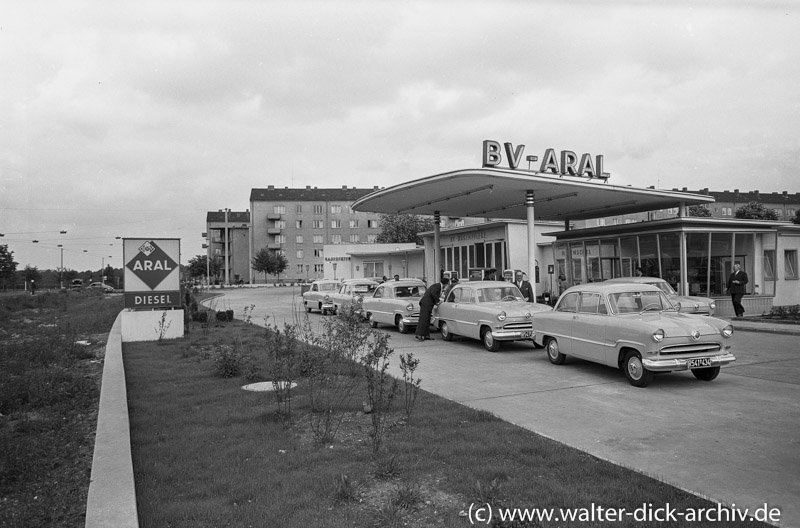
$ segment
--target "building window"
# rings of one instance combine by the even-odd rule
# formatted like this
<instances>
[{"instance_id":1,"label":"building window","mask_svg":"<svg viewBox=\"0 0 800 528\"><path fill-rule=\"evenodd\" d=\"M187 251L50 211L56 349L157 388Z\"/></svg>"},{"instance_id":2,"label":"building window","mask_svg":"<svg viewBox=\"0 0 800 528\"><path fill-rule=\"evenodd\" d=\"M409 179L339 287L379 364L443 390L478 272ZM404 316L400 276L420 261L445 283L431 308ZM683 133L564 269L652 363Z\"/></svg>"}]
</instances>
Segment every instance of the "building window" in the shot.
<instances>
[{"instance_id":1,"label":"building window","mask_svg":"<svg viewBox=\"0 0 800 528\"><path fill-rule=\"evenodd\" d=\"M352 228L358 228L359 226L359 221L354 219L351 219L349 222L349 227Z\"/></svg>"},{"instance_id":2,"label":"building window","mask_svg":"<svg viewBox=\"0 0 800 528\"><path fill-rule=\"evenodd\" d=\"M282 243L280 244L286 243L286 235L275 235L275 243Z\"/></svg>"},{"instance_id":3,"label":"building window","mask_svg":"<svg viewBox=\"0 0 800 528\"><path fill-rule=\"evenodd\" d=\"M296 251L296 258L300 260L302 260L304 257L304 251L301 249L300 249Z\"/></svg>"},{"instance_id":4,"label":"building window","mask_svg":"<svg viewBox=\"0 0 800 528\"><path fill-rule=\"evenodd\" d=\"M335 228L341 228L341 220L331 220L331 228L337 229Z\"/></svg>"},{"instance_id":5,"label":"building window","mask_svg":"<svg viewBox=\"0 0 800 528\"><path fill-rule=\"evenodd\" d=\"M378 261L372 262L364 261L364 278L368 277L372 278L377 277L383 277L384 273L384 265L383 261Z\"/></svg>"},{"instance_id":6,"label":"building window","mask_svg":"<svg viewBox=\"0 0 800 528\"><path fill-rule=\"evenodd\" d=\"M342 236L340 235L332 235L331 238L331 244L341 244L342 242Z\"/></svg>"},{"instance_id":7,"label":"building window","mask_svg":"<svg viewBox=\"0 0 800 528\"><path fill-rule=\"evenodd\" d=\"M285 214L286 212L286 206L284 205L274 205L273 208L273 213L278 214Z\"/></svg>"},{"instance_id":8,"label":"building window","mask_svg":"<svg viewBox=\"0 0 800 528\"><path fill-rule=\"evenodd\" d=\"M302 220L297 220L295 222L297 230L298 229L302 229Z\"/></svg>"},{"instance_id":9,"label":"building window","mask_svg":"<svg viewBox=\"0 0 800 528\"><path fill-rule=\"evenodd\" d=\"M322 229L324 226L323 220L313 220L312 223L312 228L317 229Z\"/></svg>"},{"instance_id":10,"label":"building window","mask_svg":"<svg viewBox=\"0 0 800 528\"><path fill-rule=\"evenodd\" d=\"M784 250L785 262L785 279L796 279L800 278L798 274L798 263L797 250Z\"/></svg>"},{"instance_id":11,"label":"building window","mask_svg":"<svg viewBox=\"0 0 800 528\"><path fill-rule=\"evenodd\" d=\"M378 234L370 234L368 235L367 236L367 242L370 243L376 243Z\"/></svg>"},{"instance_id":12,"label":"building window","mask_svg":"<svg viewBox=\"0 0 800 528\"><path fill-rule=\"evenodd\" d=\"M314 214L324 214L324 205L314 205Z\"/></svg>"},{"instance_id":13,"label":"building window","mask_svg":"<svg viewBox=\"0 0 800 528\"><path fill-rule=\"evenodd\" d=\"M341 205L332 205L331 208L331 213L334 214L341 214Z\"/></svg>"},{"instance_id":14,"label":"building window","mask_svg":"<svg viewBox=\"0 0 800 528\"><path fill-rule=\"evenodd\" d=\"M379 220L373 219L367 221L367 227L370 228L378 228L378 221Z\"/></svg>"},{"instance_id":15,"label":"building window","mask_svg":"<svg viewBox=\"0 0 800 528\"><path fill-rule=\"evenodd\" d=\"M303 211L303 206L300 204L296 204L295 208L295 212L298 213L302 213Z\"/></svg>"},{"instance_id":16,"label":"building window","mask_svg":"<svg viewBox=\"0 0 800 528\"><path fill-rule=\"evenodd\" d=\"M297 274L302 274L304 269L304 268L303 264L297 264Z\"/></svg>"},{"instance_id":17,"label":"building window","mask_svg":"<svg viewBox=\"0 0 800 528\"><path fill-rule=\"evenodd\" d=\"M302 244L303 242L303 235L296 235L296 243L298 244Z\"/></svg>"},{"instance_id":18,"label":"building window","mask_svg":"<svg viewBox=\"0 0 800 528\"><path fill-rule=\"evenodd\" d=\"M276 220L275 223L275 228L280 229L285 229L286 227L286 221L284 220Z\"/></svg>"},{"instance_id":19,"label":"building window","mask_svg":"<svg viewBox=\"0 0 800 528\"><path fill-rule=\"evenodd\" d=\"M315 264L314 267L314 272L316 273L320 273L324 271L324 265L322 264Z\"/></svg>"},{"instance_id":20,"label":"building window","mask_svg":"<svg viewBox=\"0 0 800 528\"><path fill-rule=\"evenodd\" d=\"M357 234L351 234L349 238L351 244L352 243L360 243L360 236Z\"/></svg>"},{"instance_id":21,"label":"building window","mask_svg":"<svg viewBox=\"0 0 800 528\"><path fill-rule=\"evenodd\" d=\"M775 275L774 271L775 267L775 250L764 250L764 259L763 263L764 267L764 280L775 280Z\"/></svg>"},{"instance_id":22,"label":"building window","mask_svg":"<svg viewBox=\"0 0 800 528\"><path fill-rule=\"evenodd\" d=\"M324 236L322 235L313 235L313 243L317 243L322 244L324 243Z\"/></svg>"},{"instance_id":23,"label":"building window","mask_svg":"<svg viewBox=\"0 0 800 528\"><path fill-rule=\"evenodd\" d=\"M321 249L314 249L313 252L315 258L322 258L323 254L323 250Z\"/></svg>"}]
</instances>

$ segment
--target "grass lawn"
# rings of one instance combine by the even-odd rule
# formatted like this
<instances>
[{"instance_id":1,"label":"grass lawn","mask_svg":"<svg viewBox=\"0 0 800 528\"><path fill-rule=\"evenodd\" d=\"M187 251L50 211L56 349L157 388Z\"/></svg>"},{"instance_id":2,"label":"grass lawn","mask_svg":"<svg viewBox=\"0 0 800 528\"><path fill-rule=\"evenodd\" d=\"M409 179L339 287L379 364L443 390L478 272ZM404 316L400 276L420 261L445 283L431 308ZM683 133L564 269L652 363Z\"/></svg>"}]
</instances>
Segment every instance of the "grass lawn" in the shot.
<instances>
[{"instance_id":1,"label":"grass lawn","mask_svg":"<svg viewBox=\"0 0 800 528\"><path fill-rule=\"evenodd\" d=\"M363 374L355 377L356 395L342 415L342 423L332 441L317 443L311 429L312 405L307 380L300 378L291 398L291 418L278 412L275 393L246 392L240 387L258 378L266 379L268 357L265 330L239 321L203 327L193 322L185 339L158 343L133 343L124 345L134 467L141 527L255 526L314 527L471 526L466 514L472 505L491 505L495 514L494 527L616 526L639 527L687 526L687 522L643 522L629 517L620 522L499 522L498 507L551 508L625 508L631 512L650 502L656 508L667 504L681 512L690 508L717 508L713 504L661 482L604 461L499 420L493 416L421 391L410 418L406 419L401 398L396 398L382 450L373 457L371 414L365 414L366 388ZM238 377L220 378L219 344L230 344L245 357ZM767 526L756 521L696 523L690 526Z\"/></svg>"},{"instance_id":2,"label":"grass lawn","mask_svg":"<svg viewBox=\"0 0 800 528\"><path fill-rule=\"evenodd\" d=\"M98 292L65 292L26 295L5 295L0 298L0 527L76 527L84 525L86 502L93 454L103 357L108 333L123 304L122 296L106 296Z\"/></svg>"}]
</instances>

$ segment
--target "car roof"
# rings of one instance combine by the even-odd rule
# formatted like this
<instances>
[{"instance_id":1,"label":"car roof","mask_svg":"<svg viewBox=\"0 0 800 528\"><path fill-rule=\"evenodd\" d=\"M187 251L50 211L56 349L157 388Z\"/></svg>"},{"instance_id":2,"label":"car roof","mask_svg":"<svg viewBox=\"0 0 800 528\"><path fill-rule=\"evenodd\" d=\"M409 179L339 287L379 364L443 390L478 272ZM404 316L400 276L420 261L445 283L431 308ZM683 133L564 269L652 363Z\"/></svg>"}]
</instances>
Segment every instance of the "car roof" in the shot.
<instances>
[{"instance_id":1,"label":"car roof","mask_svg":"<svg viewBox=\"0 0 800 528\"><path fill-rule=\"evenodd\" d=\"M314 281L313 280L312 284L334 283L338 284L340 281L332 279L319 279Z\"/></svg>"},{"instance_id":2,"label":"car roof","mask_svg":"<svg viewBox=\"0 0 800 528\"><path fill-rule=\"evenodd\" d=\"M425 282L419 279L405 278L407 279L400 279L396 281L393 280L382 283L382 285L389 286L403 286L405 287L411 285L417 286L420 285L425 285Z\"/></svg>"},{"instance_id":3,"label":"car roof","mask_svg":"<svg viewBox=\"0 0 800 528\"><path fill-rule=\"evenodd\" d=\"M658 277L651 277L644 276L640 277L619 277L611 279L604 281L606 283L628 283L647 284L657 282L667 282L663 279Z\"/></svg>"},{"instance_id":4,"label":"car roof","mask_svg":"<svg viewBox=\"0 0 800 528\"><path fill-rule=\"evenodd\" d=\"M466 281L457 283L455 286L468 286L472 288L497 287L507 287L511 286L515 287L517 286L513 283L505 281L490 281L481 280L477 281Z\"/></svg>"},{"instance_id":5,"label":"car roof","mask_svg":"<svg viewBox=\"0 0 800 528\"><path fill-rule=\"evenodd\" d=\"M562 296L572 292L595 292L603 294L636 291L647 291L662 292L662 290L656 286L645 284L640 284L624 282L615 282L605 281L605 282L581 284L568 288Z\"/></svg>"},{"instance_id":6,"label":"car roof","mask_svg":"<svg viewBox=\"0 0 800 528\"><path fill-rule=\"evenodd\" d=\"M367 284L380 284L376 281L371 279L365 279L361 278L363 279L345 279L341 281L341 283L348 284L360 283Z\"/></svg>"}]
</instances>

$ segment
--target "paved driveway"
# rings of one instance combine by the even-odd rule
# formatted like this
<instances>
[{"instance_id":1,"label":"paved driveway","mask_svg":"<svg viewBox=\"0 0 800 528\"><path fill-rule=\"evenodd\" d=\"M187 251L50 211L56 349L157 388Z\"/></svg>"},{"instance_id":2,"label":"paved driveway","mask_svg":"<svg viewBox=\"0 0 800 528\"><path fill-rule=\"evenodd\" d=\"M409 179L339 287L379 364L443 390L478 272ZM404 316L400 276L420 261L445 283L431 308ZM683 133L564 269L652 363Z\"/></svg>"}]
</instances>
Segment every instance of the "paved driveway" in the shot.
<instances>
[{"instance_id":1,"label":"paved driveway","mask_svg":"<svg viewBox=\"0 0 800 528\"><path fill-rule=\"evenodd\" d=\"M597 456L639 471L698 494L739 508L778 507L782 513L781 526L800 527L800 354L796 336L737 331L733 339L737 361L712 382L699 382L689 372L658 375L649 388L639 389L629 385L621 371L571 358L562 367L550 364L544 352L522 343L505 344L499 353L488 353L479 342L461 339L448 343L438 340L420 344L410 335L401 335L394 329L386 328L397 353L412 351L420 360L418 371L424 389L469 406L491 412L503 419ZM228 289L219 301L231 307L239 318L244 306L255 305L253 323L263 324L265 314L280 325L303 316L302 305L291 288ZM310 314L311 323L320 325L321 315Z\"/></svg>"}]
</instances>

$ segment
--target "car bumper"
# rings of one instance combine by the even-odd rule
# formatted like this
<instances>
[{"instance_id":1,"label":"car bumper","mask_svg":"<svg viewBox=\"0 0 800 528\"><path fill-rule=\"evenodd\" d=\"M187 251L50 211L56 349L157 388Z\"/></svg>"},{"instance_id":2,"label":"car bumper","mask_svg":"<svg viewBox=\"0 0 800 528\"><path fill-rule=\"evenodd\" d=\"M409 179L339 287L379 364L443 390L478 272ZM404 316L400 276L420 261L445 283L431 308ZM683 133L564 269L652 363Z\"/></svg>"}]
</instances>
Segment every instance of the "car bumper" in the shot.
<instances>
[{"instance_id":1,"label":"car bumper","mask_svg":"<svg viewBox=\"0 0 800 528\"><path fill-rule=\"evenodd\" d=\"M414 326L418 325L419 318L418 314L416 315L410 315L412 316L406 315L402 316L402 321L405 325L409 325Z\"/></svg>"},{"instance_id":2,"label":"car bumper","mask_svg":"<svg viewBox=\"0 0 800 528\"><path fill-rule=\"evenodd\" d=\"M321 305L321 310L333 310L335 306L333 302L322 302Z\"/></svg>"},{"instance_id":3,"label":"car bumper","mask_svg":"<svg viewBox=\"0 0 800 528\"><path fill-rule=\"evenodd\" d=\"M492 329L492 335L495 340L502 341L512 341L516 340L529 339L533 340L535 337L535 331L529 330L516 330L496 329Z\"/></svg>"},{"instance_id":4,"label":"car bumper","mask_svg":"<svg viewBox=\"0 0 800 528\"><path fill-rule=\"evenodd\" d=\"M650 359L646 358L642 360L643 365L647 370L655 372L663 372L687 370L690 368L688 364L691 359L709 358L711 360L709 365L699 368L706 368L711 367L724 366L736 360L733 354L728 353L709 356L702 356L690 358L668 358Z\"/></svg>"}]
</instances>

